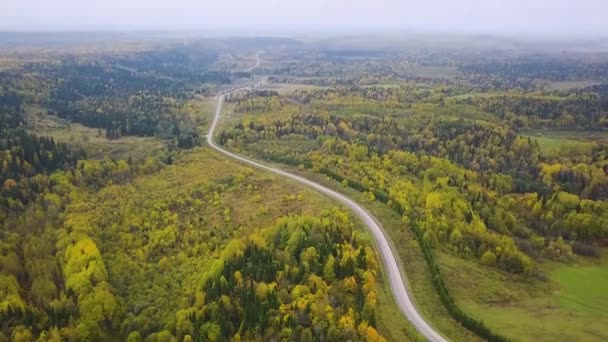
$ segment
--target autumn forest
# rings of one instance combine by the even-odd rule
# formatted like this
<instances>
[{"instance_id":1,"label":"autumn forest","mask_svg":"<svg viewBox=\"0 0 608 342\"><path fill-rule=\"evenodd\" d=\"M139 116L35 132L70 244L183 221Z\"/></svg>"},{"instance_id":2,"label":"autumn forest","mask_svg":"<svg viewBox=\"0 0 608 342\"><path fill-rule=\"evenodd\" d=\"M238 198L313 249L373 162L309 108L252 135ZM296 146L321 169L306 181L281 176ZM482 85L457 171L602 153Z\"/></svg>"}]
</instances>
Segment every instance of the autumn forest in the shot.
<instances>
[{"instance_id":1,"label":"autumn forest","mask_svg":"<svg viewBox=\"0 0 608 342\"><path fill-rule=\"evenodd\" d=\"M429 40L388 37L312 39L170 37L152 34L148 37L103 35L93 44L85 35L67 38L58 33L36 42L20 40L7 34L0 36L0 87L0 341L421 341L426 339L398 305L375 235L347 205L296 181L229 158L208 146L206 139L220 93L226 96L213 140L223 149L311 180L355 200L380 223L418 313L446 339L457 341L590 341L607 340L608 218L608 54L590 49L572 52L550 43L538 45L486 37L456 37L448 48Z\"/></svg>"}]
</instances>

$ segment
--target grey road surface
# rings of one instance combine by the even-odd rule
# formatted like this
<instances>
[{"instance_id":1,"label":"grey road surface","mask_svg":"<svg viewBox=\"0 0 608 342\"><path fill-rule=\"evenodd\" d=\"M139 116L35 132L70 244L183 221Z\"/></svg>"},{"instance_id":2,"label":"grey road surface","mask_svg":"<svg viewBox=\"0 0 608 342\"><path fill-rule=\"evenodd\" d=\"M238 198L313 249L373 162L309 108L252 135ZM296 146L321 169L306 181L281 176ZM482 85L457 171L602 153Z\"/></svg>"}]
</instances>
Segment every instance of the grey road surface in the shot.
<instances>
[{"instance_id":1,"label":"grey road surface","mask_svg":"<svg viewBox=\"0 0 608 342\"><path fill-rule=\"evenodd\" d=\"M244 69L244 71L249 72L250 72L259 67L261 62L260 56L263 52L261 51L257 53L255 57L256 59L256 63L252 66L248 68Z\"/></svg>"},{"instance_id":2,"label":"grey road surface","mask_svg":"<svg viewBox=\"0 0 608 342\"><path fill-rule=\"evenodd\" d=\"M393 295L401 311L416 329L429 340L435 342L442 342L447 341L442 336L427 323L417 310L411 298L404 281L405 275L402 275L395 255L382 229L374 218L364 209L354 201L344 195L322 185L300 176L251 160L228 151L215 143L213 139L215 130L217 126L221 113L225 94L221 94L218 98L215 114L207 135L207 141L209 146L227 156L239 161L260 169L284 176L297 181L322 193L336 199L348 207L363 221L373 236L387 275ZM256 67L259 64L259 53L257 57Z\"/></svg>"}]
</instances>

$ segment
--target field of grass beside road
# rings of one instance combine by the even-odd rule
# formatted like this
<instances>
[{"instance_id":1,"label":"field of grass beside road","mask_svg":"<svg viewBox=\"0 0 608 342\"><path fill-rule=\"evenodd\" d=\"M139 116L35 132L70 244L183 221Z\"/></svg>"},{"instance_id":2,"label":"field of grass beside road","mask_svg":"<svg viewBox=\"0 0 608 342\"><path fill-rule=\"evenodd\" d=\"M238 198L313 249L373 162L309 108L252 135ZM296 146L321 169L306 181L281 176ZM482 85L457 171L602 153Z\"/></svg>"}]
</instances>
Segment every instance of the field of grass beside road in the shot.
<instances>
[{"instance_id":1,"label":"field of grass beside road","mask_svg":"<svg viewBox=\"0 0 608 342\"><path fill-rule=\"evenodd\" d=\"M459 304L475 317L480 317L491 328L517 341L605 341L608 337L608 333L605 328L608 324L608 277L608 251L604 250L602 259L589 259L580 257L572 264L549 262L543 264L539 267L547 280L531 279L524 279L444 254L440 254L442 269L448 284Z\"/></svg>"}]
</instances>

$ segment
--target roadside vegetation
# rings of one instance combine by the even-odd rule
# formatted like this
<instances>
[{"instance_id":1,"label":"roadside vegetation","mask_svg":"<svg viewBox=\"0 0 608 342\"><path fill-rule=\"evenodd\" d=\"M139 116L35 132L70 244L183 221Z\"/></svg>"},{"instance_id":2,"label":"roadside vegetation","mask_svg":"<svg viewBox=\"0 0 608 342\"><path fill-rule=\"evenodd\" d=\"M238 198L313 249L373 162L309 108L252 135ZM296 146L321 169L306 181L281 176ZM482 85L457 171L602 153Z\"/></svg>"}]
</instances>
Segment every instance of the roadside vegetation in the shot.
<instances>
[{"instance_id":1,"label":"roadside vegetation","mask_svg":"<svg viewBox=\"0 0 608 342\"><path fill-rule=\"evenodd\" d=\"M582 329L592 318L570 305L565 304L563 291L577 299L576 290L566 278L557 276L546 264L556 264L593 273L593 268L578 267L578 263L593 262L605 268L603 242L607 237L604 223L607 218L604 129L607 110L604 94L593 89L544 93L533 90L527 93L496 90L489 94L457 85L420 88L411 82L398 87L358 86L311 89L294 89L290 92L259 91L237 94L229 99L232 125L219 135L219 141L238 152L316 172L362 192L364 197L385 203L402 216L402 225L419 237L417 244L431 248L427 270L434 274L436 266L443 281L435 285L441 299L445 291L450 299L443 300L453 318L479 335L494 339L489 333L519 339L530 339L551 333L537 326L545 315L552 315L554 324L567 321L575 332L565 336L552 335L557 339L602 337L595 329ZM524 313L530 317L529 324L517 325L517 315ZM576 131L576 139L566 132L561 138L559 130ZM513 315L512 325L505 324L506 315ZM399 240L398 234L389 229L392 239ZM481 292L470 292L470 288L485 287ZM545 305L542 315L534 308ZM490 310L497 315L485 315L483 310ZM485 321L482 325L474 323L477 319ZM529 134L534 129L543 133Z\"/></svg>"},{"instance_id":2,"label":"roadside vegetation","mask_svg":"<svg viewBox=\"0 0 608 342\"><path fill-rule=\"evenodd\" d=\"M232 162L206 148L180 144L178 135L144 134L108 135L106 130L74 117L64 117L44 110L45 103L21 91L6 87L0 94L2 121L2 175L0 282L0 340L126 340L130 341L247 340L276 337L286 340L311 341L315 339L380 341L389 340L419 340L419 336L400 314L391 297L370 238L357 221L353 221L346 210L309 189ZM193 131L204 132L209 102L192 97L184 106L193 106L192 114L201 120L188 123Z\"/></svg>"},{"instance_id":3,"label":"roadside vegetation","mask_svg":"<svg viewBox=\"0 0 608 342\"><path fill-rule=\"evenodd\" d=\"M606 285L608 265L608 60L592 52L577 59L563 58L553 52L529 53L524 45L451 38L427 43L396 39L339 38L319 42L279 38L179 39L151 38L150 43L116 43L111 51L83 40L55 45L51 36L45 48L22 46L0 54L0 341L71 340L182 341L294 340L299 341L417 341L421 338L396 307L370 236L345 208L306 187L229 160L203 146L218 92L256 77L266 80L266 88L229 94L216 140L228 149L289 169L349 195L379 219L397 254L420 313L444 336L454 341L552 340L605 340L608 320ZM244 71L262 49L263 62L256 70Z\"/></svg>"}]
</instances>

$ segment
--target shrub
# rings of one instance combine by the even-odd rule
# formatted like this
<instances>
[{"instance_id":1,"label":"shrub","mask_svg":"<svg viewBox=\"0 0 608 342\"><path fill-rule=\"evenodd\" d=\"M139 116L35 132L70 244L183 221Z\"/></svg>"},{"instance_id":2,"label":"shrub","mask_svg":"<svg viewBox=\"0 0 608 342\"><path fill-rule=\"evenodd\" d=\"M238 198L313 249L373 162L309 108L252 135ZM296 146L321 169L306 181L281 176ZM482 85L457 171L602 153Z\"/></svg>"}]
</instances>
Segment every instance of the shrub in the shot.
<instances>
[{"instance_id":1,"label":"shrub","mask_svg":"<svg viewBox=\"0 0 608 342\"><path fill-rule=\"evenodd\" d=\"M599 257L599 251L597 247L582 242L576 241L572 244L572 251L577 254L584 256L595 257Z\"/></svg>"},{"instance_id":2,"label":"shrub","mask_svg":"<svg viewBox=\"0 0 608 342\"><path fill-rule=\"evenodd\" d=\"M488 250L489 251L484 252L480 259L480 261L483 265L490 266L494 266L496 263L496 256L493 252Z\"/></svg>"},{"instance_id":3,"label":"shrub","mask_svg":"<svg viewBox=\"0 0 608 342\"><path fill-rule=\"evenodd\" d=\"M574 259L574 254L571 247L564 241L562 237L559 237L557 240L549 242L548 246L543 250L543 255L553 260L565 262L570 261Z\"/></svg>"}]
</instances>

